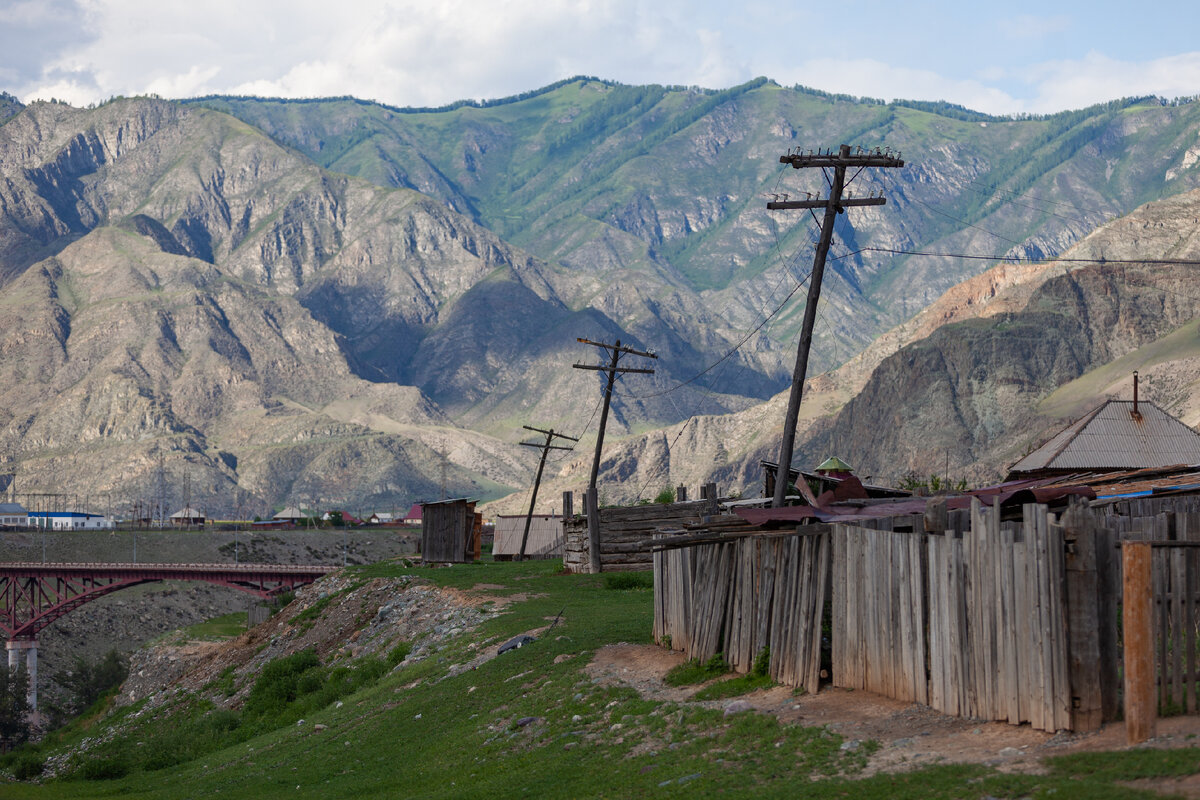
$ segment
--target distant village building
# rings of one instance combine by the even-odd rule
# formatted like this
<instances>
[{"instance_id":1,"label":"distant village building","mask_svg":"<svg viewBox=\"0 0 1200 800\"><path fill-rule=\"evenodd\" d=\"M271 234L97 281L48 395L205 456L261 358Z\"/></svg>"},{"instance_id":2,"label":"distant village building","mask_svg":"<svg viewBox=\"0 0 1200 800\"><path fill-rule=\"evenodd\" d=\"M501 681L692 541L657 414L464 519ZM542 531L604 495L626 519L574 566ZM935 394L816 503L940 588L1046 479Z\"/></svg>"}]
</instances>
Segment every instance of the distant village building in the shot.
<instances>
[{"instance_id":1,"label":"distant village building","mask_svg":"<svg viewBox=\"0 0 1200 800\"><path fill-rule=\"evenodd\" d=\"M1189 466L1200 465L1200 434L1152 403L1143 401L1109 400L1060 432L1044 444L1015 463L1010 469L1008 480L1049 477L1083 473L1103 473L1183 465Z\"/></svg>"},{"instance_id":2,"label":"distant village building","mask_svg":"<svg viewBox=\"0 0 1200 800\"><path fill-rule=\"evenodd\" d=\"M304 522L310 515L302 511L299 507L293 506L285 508L279 512L272 516L272 520L278 522L293 523Z\"/></svg>"},{"instance_id":3,"label":"distant village building","mask_svg":"<svg viewBox=\"0 0 1200 800\"><path fill-rule=\"evenodd\" d=\"M380 525L393 524L395 516L393 512L375 512L368 518L367 523L374 525Z\"/></svg>"},{"instance_id":4,"label":"distant village building","mask_svg":"<svg viewBox=\"0 0 1200 800\"><path fill-rule=\"evenodd\" d=\"M29 512L29 525L43 529L59 531L100 530L110 529L114 528L114 523L103 515L84 512L36 512Z\"/></svg>"},{"instance_id":5,"label":"distant village building","mask_svg":"<svg viewBox=\"0 0 1200 800\"><path fill-rule=\"evenodd\" d=\"M0 503L0 527L11 528L21 528L30 526L28 511L24 507L17 503Z\"/></svg>"},{"instance_id":6,"label":"distant village building","mask_svg":"<svg viewBox=\"0 0 1200 800\"><path fill-rule=\"evenodd\" d=\"M206 522L206 517L204 513L188 506L184 508L170 515L169 519L171 524L175 526L182 526L199 525L203 526Z\"/></svg>"},{"instance_id":7,"label":"distant village building","mask_svg":"<svg viewBox=\"0 0 1200 800\"><path fill-rule=\"evenodd\" d=\"M422 522L422 503L414 503L405 515L403 522L407 525L420 525Z\"/></svg>"}]
</instances>

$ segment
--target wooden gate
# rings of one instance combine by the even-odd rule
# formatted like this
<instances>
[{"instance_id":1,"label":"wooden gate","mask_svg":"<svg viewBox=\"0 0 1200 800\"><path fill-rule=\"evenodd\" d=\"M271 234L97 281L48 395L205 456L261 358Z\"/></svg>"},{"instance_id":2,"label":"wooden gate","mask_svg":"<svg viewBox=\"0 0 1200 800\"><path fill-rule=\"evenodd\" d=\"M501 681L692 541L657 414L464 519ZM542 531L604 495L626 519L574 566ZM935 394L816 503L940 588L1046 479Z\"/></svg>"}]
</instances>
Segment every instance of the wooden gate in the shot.
<instances>
[{"instance_id":1,"label":"wooden gate","mask_svg":"<svg viewBox=\"0 0 1200 800\"><path fill-rule=\"evenodd\" d=\"M1191 531L1192 538L1185 543L1157 543L1152 552L1153 588L1158 710L1161 715L1183 713L1194 714L1198 711L1197 693L1200 688L1200 675L1197 671L1200 586L1200 531Z\"/></svg>"}]
</instances>

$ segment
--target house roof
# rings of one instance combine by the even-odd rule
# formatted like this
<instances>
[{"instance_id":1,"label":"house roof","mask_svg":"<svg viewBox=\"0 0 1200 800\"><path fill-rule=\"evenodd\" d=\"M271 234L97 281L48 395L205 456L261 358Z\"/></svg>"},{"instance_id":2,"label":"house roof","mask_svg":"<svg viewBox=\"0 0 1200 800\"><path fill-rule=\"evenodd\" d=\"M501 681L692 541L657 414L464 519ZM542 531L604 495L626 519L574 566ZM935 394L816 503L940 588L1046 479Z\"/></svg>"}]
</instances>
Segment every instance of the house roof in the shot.
<instances>
[{"instance_id":1,"label":"house roof","mask_svg":"<svg viewBox=\"0 0 1200 800\"><path fill-rule=\"evenodd\" d=\"M832 456L814 469L818 472L826 471L841 472L852 472L854 468L836 456Z\"/></svg>"},{"instance_id":2,"label":"house roof","mask_svg":"<svg viewBox=\"0 0 1200 800\"><path fill-rule=\"evenodd\" d=\"M285 508L272 517L273 520L295 520L304 519L308 516L298 507L293 506Z\"/></svg>"},{"instance_id":3,"label":"house roof","mask_svg":"<svg viewBox=\"0 0 1200 800\"><path fill-rule=\"evenodd\" d=\"M0 503L0 514L11 515L27 515L27 511L24 507L17 503Z\"/></svg>"},{"instance_id":4,"label":"house roof","mask_svg":"<svg viewBox=\"0 0 1200 800\"><path fill-rule=\"evenodd\" d=\"M1047 471L1051 472L1142 469L1178 465L1200 465L1200 434L1151 402L1138 402L1136 415L1133 401L1109 400L1062 431L1011 467L1010 476Z\"/></svg>"},{"instance_id":5,"label":"house roof","mask_svg":"<svg viewBox=\"0 0 1200 800\"><path fill-rule=\"evenodd\" d=\"M181 519L185 518L192 519L205 517L204 513L189 507L184 507L184 508L170 515L170 519Z\"/></svg>"},{"instance_id":6,"label":"house roof","mask_svg":"<svg viewBox=\"0 0 1200 800\"><path fill-rule=\"evenodd\" d=\"M404 517L406 519L414 519L418 520L422 519L422 503L414 503Z\"/></svg>"},{"instance_id":7,"label":"house roof","mask_svg":"<svg viewBox=\"0 0 1200 800\"><path fill-rule=\"evenodd\" d=\"M98 518L103 516L103 515L86 512L70 511L55 511L51 512L33 511L28 513L30 517L49 518Z\"/></svg>"}]
</instances>

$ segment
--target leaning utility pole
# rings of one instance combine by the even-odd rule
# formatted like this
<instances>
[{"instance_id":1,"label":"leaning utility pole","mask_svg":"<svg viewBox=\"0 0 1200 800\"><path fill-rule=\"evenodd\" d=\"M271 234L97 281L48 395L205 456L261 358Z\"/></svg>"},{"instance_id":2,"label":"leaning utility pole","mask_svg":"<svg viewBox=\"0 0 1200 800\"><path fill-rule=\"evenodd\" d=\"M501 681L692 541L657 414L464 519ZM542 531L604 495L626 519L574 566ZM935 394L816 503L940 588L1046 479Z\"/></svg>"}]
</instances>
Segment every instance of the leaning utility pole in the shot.
<instances>
[{"instance_id":1,"label":"leaning utility pole","mask_svg":"<svg viewBox=\"0 0 1200 800\"><path fill-rule=\"evenodd\" d=\"M836 155L832 151L802 154L798 151L781 156L779 161L796 169L812 167L834 168L833 180L828 179L830 191L827 199L788 200L768 202L768 210L825 208L820 237L814 260L785 421L772 506L781 508L785 501L798 419L826 257L832 239L835 217L848 207L882 205L886 202L882 196L862 198L843 198L847 167L857 167L859 171L867 167L902 167L904 162L889 150L882 152L878 149L851 154L851 148L843 143Z\"/></svg>"},{"instance_id":2,"label":"leaning utility pole","mask_svg":"<svg viewBox=\"0 0 1200 800\"><path fill-rule=\"evenodd\" d=\"M542 451L534 485L532 490L529 511L525 523L517 560L524 560L529 533L536 500L547 456L550 449L573 450L573 447L568 447L553 445L552 441L557 437L577 442L579 439L555 432L553 429L545 430L525 425L524 429L545 434L546 438L545 443L529 442L520 442L522 446L541 447Z\"/></svg>"},{"instance_id":3,"label":"leaning utility pole","mask_svg":"<svg viewBox=\"0 0 1200 800\"><path fill-rule=\"evenodd\" d=\"M593 463L591 470L587 494L587 504L590 572L597 573L601 571L599 547L599 526L597 480L606 425L615 378L618 373L631 373L654 374L654 369L630 368L621 368L617 366L621 355L628 354L657 359L657 355L651 351L641 351L622 345L619 339L612 345L577 337L578 342L592 345L611 351L611 363L607 366L598 366L574 364L573 368L607 372L607 380Z\"/></svg>"}]
</instances>

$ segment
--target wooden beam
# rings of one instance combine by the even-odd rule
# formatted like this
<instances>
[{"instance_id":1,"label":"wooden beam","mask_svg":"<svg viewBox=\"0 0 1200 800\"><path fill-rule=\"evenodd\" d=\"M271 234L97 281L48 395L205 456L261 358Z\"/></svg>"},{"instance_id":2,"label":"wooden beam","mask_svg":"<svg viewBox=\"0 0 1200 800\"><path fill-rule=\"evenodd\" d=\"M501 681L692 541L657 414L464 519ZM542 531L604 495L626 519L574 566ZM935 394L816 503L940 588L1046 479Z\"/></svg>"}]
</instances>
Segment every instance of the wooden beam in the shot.
<instances>
[{"instance_id":1,"label":"wooden beam","mask_svg":"<svg viewBox=\"0 0 1200 800\"><path fill-rule=\"evenodd\" d=\"M1148 542L1127 541L1122 543L1123 577L1123 592L1125 715L1127 743L1131 745L1143 742L1155 735L1156 721L1154 634L1154 610L1151 548Z\"/></svg>"}]
</instances>

